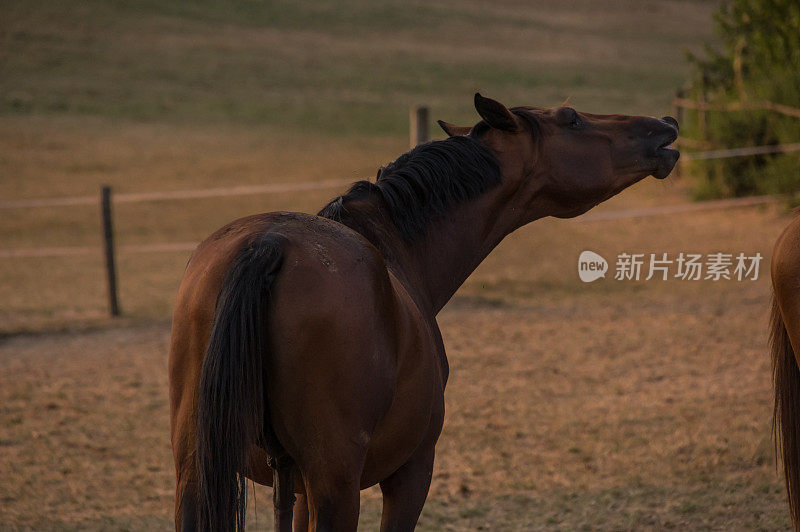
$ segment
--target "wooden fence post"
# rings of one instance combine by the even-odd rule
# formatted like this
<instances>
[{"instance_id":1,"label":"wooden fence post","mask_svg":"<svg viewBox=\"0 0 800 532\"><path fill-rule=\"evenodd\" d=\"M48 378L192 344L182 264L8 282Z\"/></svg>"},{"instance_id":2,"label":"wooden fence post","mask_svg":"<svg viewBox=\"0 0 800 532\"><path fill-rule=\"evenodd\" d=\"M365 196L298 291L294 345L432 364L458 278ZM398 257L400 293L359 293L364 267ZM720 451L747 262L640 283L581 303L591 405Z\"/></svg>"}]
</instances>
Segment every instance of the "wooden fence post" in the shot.
<instances>
[{"instance_id":1,"label":"wooden fence post","mask_svg":"<svg viewBox=\"0 0 800 532\"><path fill-rule=\"evenodd\" d=\"M429 119L428 108L425 106L413 106L410 110L410 148L413 148L420 144L427 142L429 139L429 129L428 125Z\"/></svg>"},{"instance_id":2,"label":"wooden fence post","mask_svg":"<svg viewBox=\"0 0 800 532\"><path fill-rule=\"evenodd\" d=\"M677 120L679 127L685 127L683 120L684 117L683 108L680 103L679 99L683 97L682 91L678 90L673 97L671 107L671 116ZM679 160L675 168L675 178L680 179L684 173L683 168L684 164L683 161Z\"/></svg>"},{"instance_id":3,"label":"wooden fence post","mask_svg":"<svg viewBox=\"0 0 800 532\"><path fill-rule=\"evenodd\" d=\"M111 316L115 317L120 315L117 290L117 280L115 263L114 242L112 213L111 206L111 187L107 186L103 186L101 190L101 207L104 241L105 261L108 285L109 307Z\"/></svg>"},{"instance_id":4,"label":"wooden fence post","mask_svg":"<svg viewBox=\"0 0 800 532\"><path fill-rule=\"evenodd\" d=\"M700 141L705 145L707 142L707 117L706 113L707 107L705 96L704 86L697 98L697 108L698 132L700 137Z\"/></svg>"}]
</instances>

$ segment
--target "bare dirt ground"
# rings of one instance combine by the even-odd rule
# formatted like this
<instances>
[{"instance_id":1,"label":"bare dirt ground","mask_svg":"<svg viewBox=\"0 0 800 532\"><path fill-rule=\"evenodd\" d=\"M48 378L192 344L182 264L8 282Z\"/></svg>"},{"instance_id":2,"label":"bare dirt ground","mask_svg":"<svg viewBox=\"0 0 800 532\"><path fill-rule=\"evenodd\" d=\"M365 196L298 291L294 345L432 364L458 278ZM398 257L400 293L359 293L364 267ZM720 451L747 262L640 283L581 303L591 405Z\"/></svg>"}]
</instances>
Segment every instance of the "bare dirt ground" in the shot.
<instances>
[{"instance_id":1,"label":"bare dirt ground","mask_svg":"<svg viewBox=\"0 0 800 532\"><path fill-rule=\"evenodd\" d=\"M790 526L782 486L776 471L769 429L771 402L766 330L769 288L764 266L759 281L599 281L586 286L576 279L575 262L580 249L590 248L609 258L622 251L760 252L765 255L788 218L775 208L753 209L589 223L543 220L513 236L481 267L442 314L440 320L452 368L447 394L447 419L439 445L433 484L420 524L421 530L649 530L781 530ZM173 479L169 447L165 368L169 330L167 322L131 322L76 332L8 336L0 345L0 529L150 529L170 527ZM269 529L271 493L259 487L249 516L254 529ZM376 528L381 505L376 489L364 491L361 520L366 530Z\"/></svg>"}]
</instances>

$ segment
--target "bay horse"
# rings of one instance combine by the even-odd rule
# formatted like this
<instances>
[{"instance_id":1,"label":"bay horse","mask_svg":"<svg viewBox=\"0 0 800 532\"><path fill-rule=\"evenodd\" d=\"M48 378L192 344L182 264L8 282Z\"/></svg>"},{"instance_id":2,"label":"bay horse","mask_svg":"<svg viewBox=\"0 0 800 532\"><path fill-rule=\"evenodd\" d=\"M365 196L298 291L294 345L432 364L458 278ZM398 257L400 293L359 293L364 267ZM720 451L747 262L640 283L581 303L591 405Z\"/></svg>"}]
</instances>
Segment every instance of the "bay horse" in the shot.
<instances>
[{"instance_id":1,"label":"bay horse","mask_svg":"<svg viewBox=\"0 0 800 532\"><path fill-rule=\"evenodd\" d=\"M383 498L381 531L402 531L414 529L431 483L435 446L443 424L448 363L436 316L462 283L500 241L516 229L545 216L575 217L649 175L665 179L680 156L670 145L678 135L674 118L586 114L567 108L511 107L476 93L474 103L481 120L470 128L439 122L449 138L420 145L379 170L375 181L359 181L315 215L276 212L244 217L223 227L199 245L187 265L174 308L169 365L172 446L177 476L175 529L229 531L245 527L245 479L273 487L276 530L316 530L350 531L357 528L360 490L379 483Z\"/></svg>"},{"instance_id":2,"label":"bay horse","mask_svg":"<svg viewBox=\"0 0 800 532\"><path fill-rule=\"evenodd\" d=\"M795 530L800 531L800 373L797 356L800 352L800 218L795 218L776 241L771 263L771 275L773 290L770 332L774 391L773 434L778 456L782 458L783 469L791 516Z\"/></svg>"}]
</instances>

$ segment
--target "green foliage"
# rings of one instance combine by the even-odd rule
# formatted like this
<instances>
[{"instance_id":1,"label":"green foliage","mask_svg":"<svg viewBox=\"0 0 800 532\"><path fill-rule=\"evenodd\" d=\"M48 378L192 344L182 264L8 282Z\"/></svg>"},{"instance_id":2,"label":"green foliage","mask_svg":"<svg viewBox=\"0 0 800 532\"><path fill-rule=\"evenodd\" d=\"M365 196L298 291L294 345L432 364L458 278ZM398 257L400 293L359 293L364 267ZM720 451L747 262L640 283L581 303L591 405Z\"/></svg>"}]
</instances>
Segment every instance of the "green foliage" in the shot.
<instances>
[{"instance_id":1,"label":"green foliage","mask_svg":"<svg viewBox=\"0 0 800 532\"><path fill-rule=\"evenodd\" d=\"M706 48L706 58L688 57L696 69L687 95L694 100L704 100L713 105L728 105L736 102L753 107L764 101L800 108L800 3L795 0L726 0L715 17L717 33L722 43L721 52ZM773 154L695 162L690 170L699 177L695 192L699 198L800 192L800 155L796 152L788 154ZM727 111L689 112L683 123L686 137L707 142L707 147L714 149L800 142L800 119L771 111Z\"/></svg>"},{"instance_id":2,"label":"green foliage","mask_svg":"<svg viewBox=\"0 0 800 532\"><path fill-rule=\"evenodd\" d=\"M571 6L548 0L539 10L522 3L498 8L492 3L391 0L79 0L0 0L0 116L94 116L117 120L207 125L225 123L348 137L381 135L399 137L407 135L408 105L425 103L437 117L457 123L475 123L472 95L478 89L510 104L556 105L568 97L581 111L658 115L674 87L686 77L689 67L673 50L680 45L692 45L710 35L705 0L682 2L690 20L678 22L666 14L652 15L661 0L649 0L636 10L612 0L598 0L594 17L576 16Z\"/></svg>"}]
</instances>

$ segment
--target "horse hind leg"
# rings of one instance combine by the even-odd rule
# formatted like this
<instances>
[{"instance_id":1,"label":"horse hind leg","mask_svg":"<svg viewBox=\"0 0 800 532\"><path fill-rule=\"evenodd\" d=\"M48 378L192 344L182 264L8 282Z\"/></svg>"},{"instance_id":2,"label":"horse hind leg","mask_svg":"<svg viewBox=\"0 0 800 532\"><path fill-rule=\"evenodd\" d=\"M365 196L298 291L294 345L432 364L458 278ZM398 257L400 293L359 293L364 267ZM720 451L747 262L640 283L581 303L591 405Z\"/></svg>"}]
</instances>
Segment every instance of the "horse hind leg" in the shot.
<instances>
[{"instance_id":1,"label":"horse hind leg","mask_svg":"<svg viewBox=\"0 0 800 532\"><path fill-rule=\"evenodd\" d=\"M274 514L275 532L292 532L293 514L293 508L295 500L294 492L293 477L294 462L287 454L277 458L270 459L270 465L273 470L273 492Z\"/></svg>"},{"instance_id":2,"label":"horse hind leg","mask_svg":"<svg viewBox=\"0 0 800 532\"><path fill-rule=\"evenodd\" d=\"M351 532L357 530L360 505L360 484L365 452L361 449L344 451L347 445L332 446L328 440L327 445L319 456L309 460L298 459L297 463L305 487L304 504L297 512L304 514L297 517L298 532L306 529L299 522L305 518L308 529L314 532Z\"/></svg>"},{"instance_id":3,"label":"horse hind leg","mask_svg":"<svg viewBox=\"0 0 800 532\"><path fill-rule=\"evenodd\" d=\"M335 430L320 431L316 434L301 430L303 436L300 440L306 444L291 452L305 488L302 507L298 508L298 527L298 532L305 529L299 521L305 520L308 530L315 532L351 532L357 530L360 506L360 487L366 452L365 440L356 437L343 439L328 435L337 434Z\"/></svg>"},{"instance_id":4,"label":"horse hind leg","mask_svg":"<svg viewBox=\"0 0 800 532\"><path fill-rule=\"evenodd\" d=\"M177 489L176 504L175 526L176 532L194 532L198 530L198 524L197 519L198 513L196 483L191 481L185 483Z\"/></svg>"},{"instance_id":5,"label":"horse hind leg","mask_svg":"<svg viewBox=\"0 0 800 532\"><path fill-rule=\"evenodd\" d=\"M307 500L305 494L297 494L293 514L293 532L308 532L309 526L309 513Z\"/></svg>"},{"instance_id":6,"label":"horse hind leg","mask_svg":"<svg viewBox=\"0 0 800 532\"><path fill-rule=\"evenodd\" d=\"M380 483L383 499L383 509L380 532L404 532L414 530L427 497L433 471L434 453L434 447L419 449L404 465L389 477Z\"/></svg>"},{"instance_id":7,"label":"horse hind leg","mask_svg":"<svg viewBox=\"0 0 800 532\"><path fill-rule=\"evenodd\" d=\"M359 474L350 478L339 477L326 479L318 478L306 481L307 501L309 513L309 529L315 532L351 532L356 530L358 525L360 497L359 480Z\"/></svg>"}]
</instances>

